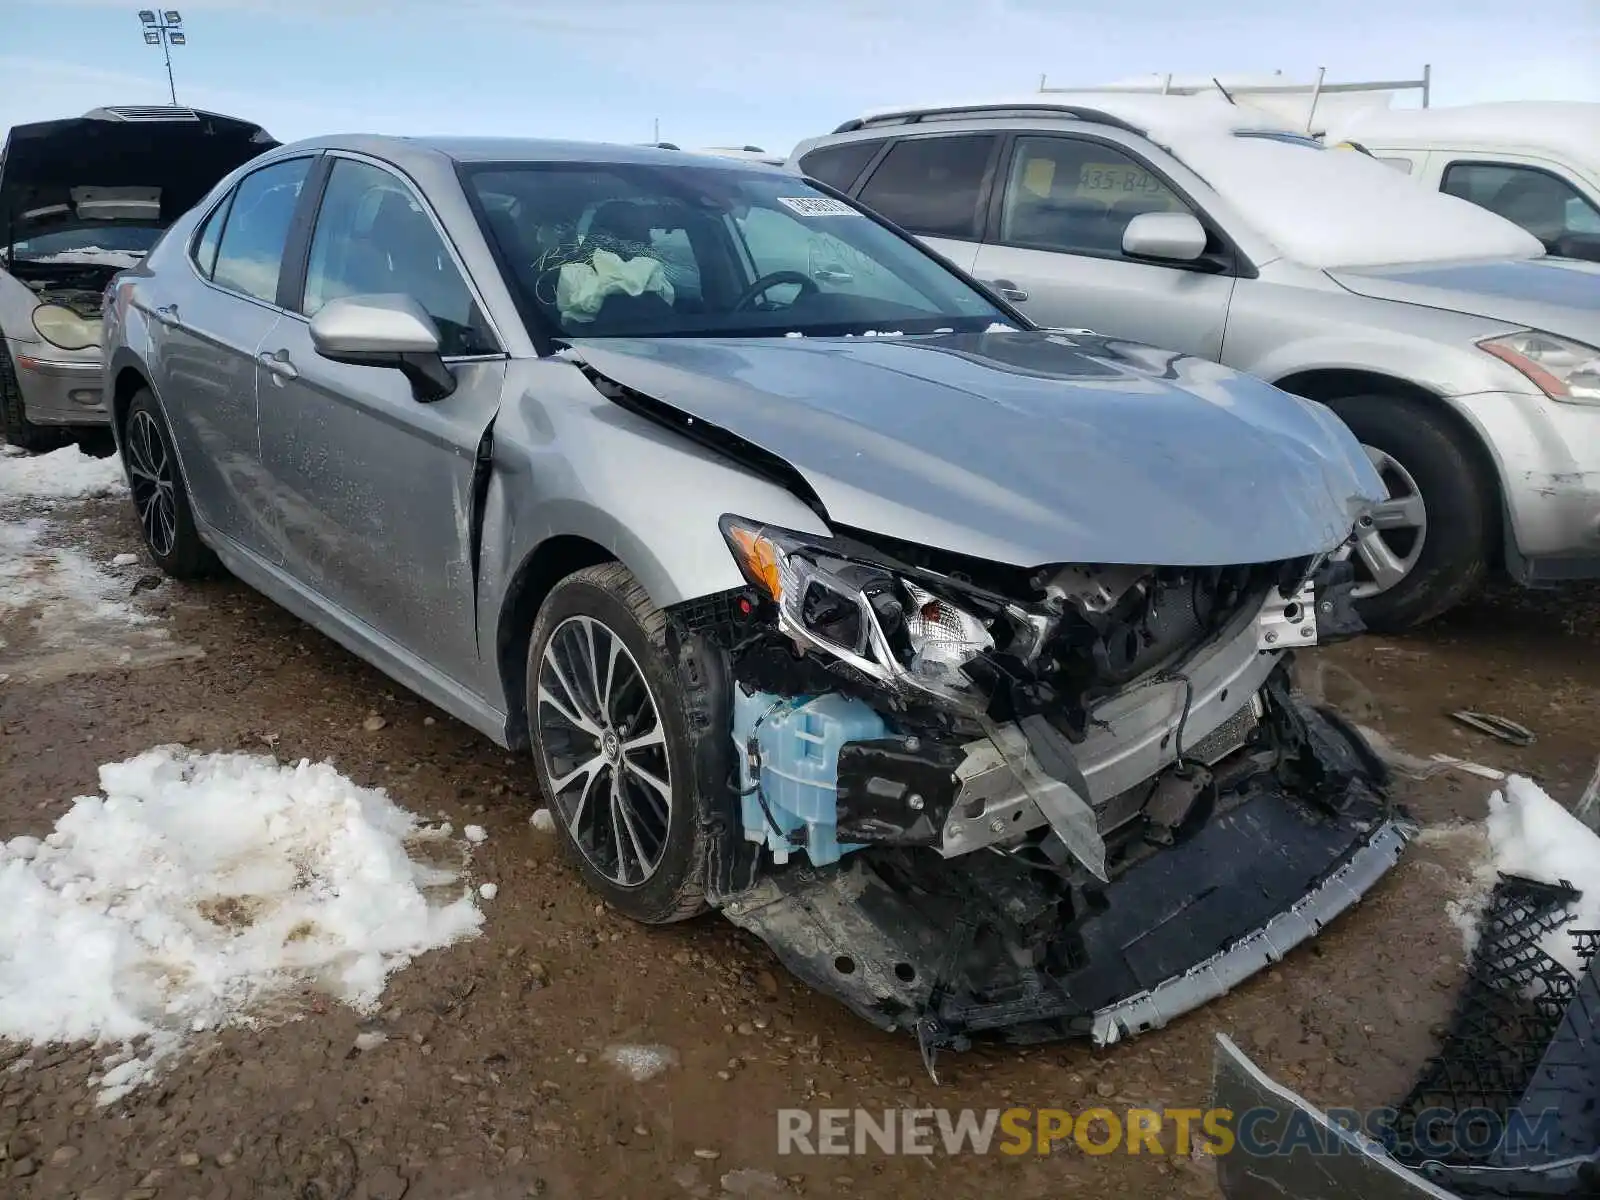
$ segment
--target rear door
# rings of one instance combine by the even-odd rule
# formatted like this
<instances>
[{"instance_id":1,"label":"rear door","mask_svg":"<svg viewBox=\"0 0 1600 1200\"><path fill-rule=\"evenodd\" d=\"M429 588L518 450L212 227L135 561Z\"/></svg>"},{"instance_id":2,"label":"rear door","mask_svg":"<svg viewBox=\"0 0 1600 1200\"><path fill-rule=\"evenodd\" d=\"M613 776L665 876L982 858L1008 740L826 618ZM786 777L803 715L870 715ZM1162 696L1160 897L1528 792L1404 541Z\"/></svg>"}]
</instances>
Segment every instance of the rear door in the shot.
<instances>
[{"instance_id":1,"label":"rear door","mask_svg":"<svg viewBox=\"0 0 1600 1200\"><path fill-rule=\"evenodd\" d=\"M1192 212L1206 225L1207 219L1159 171L1126 148L1099 139L1049 133L1017 135L1007 153L1001 195L972 273L1016 304L1035 321L1048 326L1092 329L1096 332L1215 359L1219 357L1235 280L1233 255L1215 230L1203 264L1168 265L1133 260L1122 253L1122 232L1135 215L1145 212Z\"/></svg>"},{"instance_id":2,"label":"rear door","mask_svg":"<svg viewBox=\"0 0 1600 1200\"><path fill-rule=\"evenodd\" d=\"M507 361L455 253L419 192L388 166L357 157L330 154L331 167L307 246L303 282L282 322L261 346L264 372L259 408L262 461L271 480L280 550L286 569L348 615L459 683L472 685L479 665L475 628L471 525L474 467L478 447L499 405ZM387 293L408 294L433 317L442 334L442 351L458 382L454 394L434 403L420 403L398 369L333 363L317 354L309 337L309 318L336 297Z\"/></svg>"},{"instance_id":3,"label":"rear door","mask_svg":"<svg viewBox=\"0 0 1600 1200\"><path fill-rule=\"evenodd\" d=\"M284 251L315 156L280 160L245 176L208 216L188 249L189 267L159 274L140 287L140 303L148 307L153 332L152 370L179 452L193 502L201 521L247 549L275 562L276 554L262 527L271 506L257 443L257 352L279 320L278 288Z\"/></svg>"},{"instance_id":4,"label":"rear door","mask_svg":"<svg viewBox=\"0 0 1600 1200\"><path fill-rule=\"evenodd\" d=\"M860 202L921 239L964 271L972 271L1002 138L993 132L910 135L896 140L870 170L855 196Z\"/></svg>"}]
</instances>

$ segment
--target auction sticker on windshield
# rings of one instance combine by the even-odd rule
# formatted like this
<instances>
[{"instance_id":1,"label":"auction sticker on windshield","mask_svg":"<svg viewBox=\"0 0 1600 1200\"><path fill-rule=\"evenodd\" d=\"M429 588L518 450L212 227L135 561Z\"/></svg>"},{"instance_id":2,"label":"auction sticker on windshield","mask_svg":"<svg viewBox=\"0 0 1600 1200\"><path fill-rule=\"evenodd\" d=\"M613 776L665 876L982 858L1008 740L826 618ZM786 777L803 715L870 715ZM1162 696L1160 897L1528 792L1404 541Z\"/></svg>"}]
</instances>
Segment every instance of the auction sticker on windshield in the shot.
<instances>
[{"instance_id":1,"label":"auction sticker on windshield","mask_svg":"<svg viewBox=\"0 0 1600 1200\"><path fill-rule=\"evenodd\" d=\"M1149 171L1124 164L1090 162L1083 165L1079 173L1078 190L1080 194L1087 193L1118 196L1135 195L1163 196L1167 189L1159 178Z\"/></svg>"},{"instance_id":2,"label":"auction sticker on windshield","mask_svg":"<svg viewBox=\"0 0 1600 1200\"><path fill-rule=\"evenodd\" d=\"M810 217L844 215L856 215L856 210L838 200L827 197L780 197L776 200L800 216Z\"/></svg>"}]
</instances>

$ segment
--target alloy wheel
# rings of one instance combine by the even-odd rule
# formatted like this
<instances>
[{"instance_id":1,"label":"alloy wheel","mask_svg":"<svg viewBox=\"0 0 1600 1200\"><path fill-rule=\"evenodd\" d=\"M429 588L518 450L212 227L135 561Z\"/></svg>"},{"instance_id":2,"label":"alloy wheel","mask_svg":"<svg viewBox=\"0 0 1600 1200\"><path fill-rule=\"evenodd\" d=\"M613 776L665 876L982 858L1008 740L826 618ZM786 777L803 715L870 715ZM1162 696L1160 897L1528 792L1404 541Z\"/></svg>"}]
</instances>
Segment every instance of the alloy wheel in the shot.
<instances>
[{"instance_id":1,"label":"alloy wheel","mask_svg":"<svg viewBox=\"0 0 1600 1200\"><path fill-rule=\"evenodd\" d=\"M659 706L639 665L619 636L599 619L580 615L561 621L547 641L539 665L536 720L553 805L587 862L606 879L622 887L639 887L655 874L665 854L672 815L671 772Z\"/></svg>"},{"instance_id":2,"label":"alloy wheel","mask_svg":"<svg viewBox=\"0 0 1600 1200\"><path fill-rule=\"evenodd\" d=\"M1386 486L1388 498L1376 505L1357 522L1352 545L1341 550L1338 557L1355 557L1357 583L1352 598L1360 600L1385 592L1400 582L1415 566L1424 548L1428 524L1428 515L1420 488L1411 473L1393 456L1373 446L1363 446L1364 450Z\"/></svg>"},{"instance_id":3,"label":"alloy wheel","mask_svg":"<svg viewBox=\"0 0 1600 1200\"><path fill-rule=\"evenodd\" d=\"M174 467L154 418L147 412L139 410L130 417L125 438L125 452L133 500L148 545L159 558L167 558L173 553L177 535L177 517Z\"/></svg>"}]
</instances>

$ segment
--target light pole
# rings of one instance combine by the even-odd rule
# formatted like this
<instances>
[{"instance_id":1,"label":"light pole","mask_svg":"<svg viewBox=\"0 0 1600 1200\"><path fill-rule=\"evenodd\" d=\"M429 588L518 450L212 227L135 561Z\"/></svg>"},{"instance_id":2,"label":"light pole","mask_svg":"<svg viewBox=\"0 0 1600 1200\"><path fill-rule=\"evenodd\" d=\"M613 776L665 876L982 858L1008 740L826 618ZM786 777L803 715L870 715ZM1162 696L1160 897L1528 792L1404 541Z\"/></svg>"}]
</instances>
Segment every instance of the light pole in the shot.
<instances>
[{"instance_id":1,"label":"light pole","mask_svg":"<svg viewBox=\"0 0 1600 1200\"><path fill-rule=\"evenodd\" d=\"M170 46L181 46L186 44L186 36L182 28L181 14L176 10L138 10L146 45L160 45L163 50L172 104L176 107L177 103L170 53Z\"/></svg>"}]
</instances>

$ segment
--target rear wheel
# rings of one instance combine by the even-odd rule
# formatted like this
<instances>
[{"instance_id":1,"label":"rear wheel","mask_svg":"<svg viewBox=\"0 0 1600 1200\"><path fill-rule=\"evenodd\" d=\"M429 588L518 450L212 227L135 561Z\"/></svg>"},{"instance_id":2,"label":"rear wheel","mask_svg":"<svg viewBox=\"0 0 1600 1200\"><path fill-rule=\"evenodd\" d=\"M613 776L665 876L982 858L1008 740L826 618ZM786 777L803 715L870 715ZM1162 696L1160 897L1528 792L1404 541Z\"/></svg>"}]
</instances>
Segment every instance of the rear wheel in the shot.
<instances>
[{"instance_id":1,"label":"rear wheel","mask_svg":"<svg viewBox=\"0 0 1600 1200\"><path fill-rule=\"evenodd\" d=\"M1496 488L1463 435L1447 417L1423 401L1398 396L1364 395L1334 399L1327 402L1359 439L1384 482L1389 496L1358 524L1351 553L1358 578L1357 608L1366 624L1377 632L1399 632L1438 616L1473 593L1487 573L1497 526Z\"/></svg>"},{"instance_id":2,"label":"rear wheel","mask_svg":"<svg viewBox=\"0 0 1600 1200\"><path fill-rule=\"evenodd\" d=\"M123 434L124 463L145 546L152 559L167 575L186 580L218 574L221 566L212 551L200 539L164 417L150 390L141 388L132 398Z\"/></svg>"},{"instance_id":3,"label":"rear wheel","mask_svg":"<svg viewBox=\"0 0 1600 1200\"><path fill-rule=\"evenodd\" d=\"M539 780L566 847L588 884L618 910L643 923L664 923L692 917L705 908L706 867L716 823L713 819L714 785L705 768L702 738L720 736L702 716L717 707L707 690L719 685L703 672L683 670L667 651L666 619L625 566L611 562L582 570L558 582L540 609L531 636L527 668L527 709Z\"/></svg>"},{"instance_id":4,"label":"rear wheel","mask_svg":"<svg viewBox=\"0 0 1600 1200\"><path fill-rule=\"evenodd\" d=\"M61 429L36 424L27 418L22 393L9 352L0 345L0 435L6 442L23 450L36 453L50 451L66 444L68 437Z\"/></svg>"}]
</instances>

